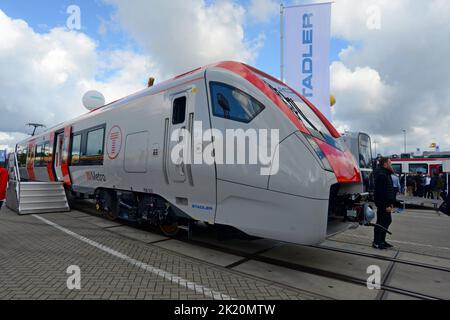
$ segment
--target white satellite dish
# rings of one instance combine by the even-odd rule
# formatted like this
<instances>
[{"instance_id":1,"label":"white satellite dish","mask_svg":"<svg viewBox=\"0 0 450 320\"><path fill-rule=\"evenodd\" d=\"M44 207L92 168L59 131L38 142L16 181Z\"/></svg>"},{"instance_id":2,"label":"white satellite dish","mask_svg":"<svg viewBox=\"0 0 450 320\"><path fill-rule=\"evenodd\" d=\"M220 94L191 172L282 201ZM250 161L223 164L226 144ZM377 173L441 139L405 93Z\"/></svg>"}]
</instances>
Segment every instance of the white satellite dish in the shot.
<instances>
[{"instance_id":1,"label":"white satellite dish","mask_svg":"<svg viewBox=\"0 0 450 320\"><path fill-rule=\"evenodd\" d=\"M102 93L93 90L85 93L83 97L83 104L85 108L91 111L97 108L101 107L105 105L105 98Z\"/></svg>"}]
</instances>

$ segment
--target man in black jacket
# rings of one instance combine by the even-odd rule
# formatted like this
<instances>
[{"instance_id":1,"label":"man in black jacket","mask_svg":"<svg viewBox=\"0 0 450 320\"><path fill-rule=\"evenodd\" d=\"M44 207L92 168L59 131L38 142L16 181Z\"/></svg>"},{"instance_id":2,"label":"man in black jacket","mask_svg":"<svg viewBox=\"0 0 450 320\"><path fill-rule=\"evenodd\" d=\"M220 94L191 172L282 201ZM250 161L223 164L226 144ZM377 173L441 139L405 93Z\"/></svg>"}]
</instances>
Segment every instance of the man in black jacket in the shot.
<instances>
[{"instance_id":1,"label":"man in black jacket","mask_svg":"<svg viewBox=\"0 0 450 320\"><path fill-rule=\"evenodd\" d=\"M373 247L377 249L384 249L391 248L393 246L386 242L387 231L392 222L392 218L391 214L394 208L395 200L393 182L391 176L394 172L390 158L381 158L379 162L379 167L377 170L375 177L375 203L377 207L377 226L375 227Z\"/></svg>"}]
</instances>

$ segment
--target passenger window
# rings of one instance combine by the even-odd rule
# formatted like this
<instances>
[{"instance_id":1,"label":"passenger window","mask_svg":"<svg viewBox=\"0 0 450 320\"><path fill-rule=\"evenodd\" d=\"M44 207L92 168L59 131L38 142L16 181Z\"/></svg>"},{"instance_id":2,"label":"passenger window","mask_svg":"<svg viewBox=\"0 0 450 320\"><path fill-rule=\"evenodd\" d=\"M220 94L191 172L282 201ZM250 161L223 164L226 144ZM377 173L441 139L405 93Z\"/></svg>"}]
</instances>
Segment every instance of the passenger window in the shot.
<instances>
[{"instance_id":1,"label":"passenger window","mask_svg":"<svg viewBox=\"0 0 450 320\"><path fill-rule=\"evenodd\" d=\"M97 130L89 132L87 136L86 156L96 156L103 155L104 133L104 128Z\"/></svg>"},{"instance_id":2,"label":"passenger window","mask_svg":"<svg viewBox=\"0 0 450 320\"><path fill-rule=\"evenodd\" d=\"M42 154L43 152L43 161L45 166L51 161L50 152L50 147L49 143L45 143L43 147Z\"/></svg>"},{"instance_id":3,"label":"passenger window","mask_svg":"<svg viewBox=\"0 0 450 320\"><path fill-rule=\"evenodd\" d=\"M42 145L37 145L35 148L34 166L35 167L41 167L42 165Z\"/></svg>"},{"instance_id":4,"label":"passenger window","mask_svg":"<svg viewBox=\"0 0 450 320\"><path fill-rule=\"evenodd\" d=\"M27 148L19 147L17 152L18 156L18 163L20 168L24 168L26 167L27 157Z\"/></svg>"},{"instance_id":5,"label":"passenger window","mask_svg":"<svg viewBox=\"0 0 450 320\"><path fill-rule=\"evenodd\" d=\"M213 110L213 114L214 116L240 122L247 123L251 122L256 117L265 109L264 105L249 95L238 89L222 83L212 82L211 85L211 90Z\"/></svg>"},{"instance_id":6,"label":"passenger window","mask_svg":"<svg viewBox=\"0 0 450 320\"><path fill-rule=\"evenodd\" d=\"M80 164L81 148L81 137L83 137L79 134L73 136L72 145L71 161L71 165L74 166Z\"/></svg>"},{"instance_id":7,"label":"passenger window","mask_svg":"<svg viewBox=\"0 0 450 320\"><path fill-rule=\"evenodd\" d=\"M173 111L172 124L175 125L184 123L186 118L186 110L187 98L185 97L181 97L174 100Z\"/></svg>"}]
</instances>

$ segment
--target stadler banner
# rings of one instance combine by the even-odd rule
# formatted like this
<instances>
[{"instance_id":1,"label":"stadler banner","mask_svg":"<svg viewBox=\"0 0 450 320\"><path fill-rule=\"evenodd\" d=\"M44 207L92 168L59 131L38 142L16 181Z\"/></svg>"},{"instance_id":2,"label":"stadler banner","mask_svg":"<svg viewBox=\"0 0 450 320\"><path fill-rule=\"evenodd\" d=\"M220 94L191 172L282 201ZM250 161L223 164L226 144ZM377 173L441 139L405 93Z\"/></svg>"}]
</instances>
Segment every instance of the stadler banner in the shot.
<instances>
[{"instance_id":1,"label":"stadler banner","mask_svg":"<svg viewBox=\"0 0 450 320\"><path fill-rule=\"evenodd\" d=\"M331 3L287 7L285 7L285 55L286 83L295 89L309 100L320 109L327 118L331 120L330 95L330 71L329 62L331 27Z\"/></svg>"}]
</instances>

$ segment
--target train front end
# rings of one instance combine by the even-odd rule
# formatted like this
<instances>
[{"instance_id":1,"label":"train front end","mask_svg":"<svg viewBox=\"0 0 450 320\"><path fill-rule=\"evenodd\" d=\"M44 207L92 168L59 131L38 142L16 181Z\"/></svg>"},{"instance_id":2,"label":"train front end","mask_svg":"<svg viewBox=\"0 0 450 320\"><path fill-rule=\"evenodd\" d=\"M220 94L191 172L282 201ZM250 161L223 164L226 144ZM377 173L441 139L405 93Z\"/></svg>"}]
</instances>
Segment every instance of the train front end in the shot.
<instances>
[{"instance_id":1,"label":"train front end","mask_svg":"<svg viewBox=\"0 0 450 320\"><path fill-rule=\"evenodd\" d=\"M330 236L344 231L351 227L359 224L366 225L374 219L374 213L368 203L370 195L365 189L360 168L352 153L341 136L332 125L315 106L291 88L275 79L260 75L266 83L277 95L303 125L296 134L296 142L292 143L292 139L286 139L280 146L280 173L275 177L271 177L270 188L276 191L283 184L285 189L296 190L295 194L315 199L326 200L328 209L327 213L326 236ZM310 159L305 161L305 146L308 151Z\"/></svg>"}]
</instances>

